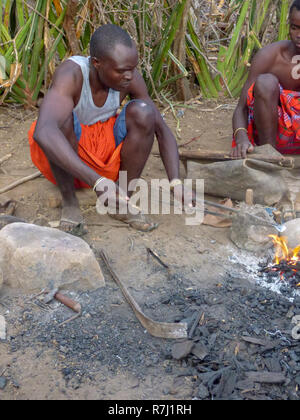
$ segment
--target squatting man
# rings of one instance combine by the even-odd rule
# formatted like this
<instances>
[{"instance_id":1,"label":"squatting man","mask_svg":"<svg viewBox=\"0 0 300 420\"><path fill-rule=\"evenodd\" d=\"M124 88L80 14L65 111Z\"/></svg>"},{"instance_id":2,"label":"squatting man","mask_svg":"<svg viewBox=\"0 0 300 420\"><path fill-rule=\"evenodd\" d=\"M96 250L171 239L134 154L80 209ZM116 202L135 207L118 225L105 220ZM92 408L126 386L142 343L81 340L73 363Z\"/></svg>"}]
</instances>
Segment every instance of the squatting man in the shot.
<instances>
[{"instance_id":1,"label":"squatting man","mask_svg":"<svg viewBox=\"0 0 300 420\"><path fill-rule=\"evenodd\" d=\"M63 62L56 71L51 85L42 103L37 121L33 123L29 132L29 141L32 161L47 179L58 186L62 197L62 211L60 229L70 233L85 233L85 227L75 192L77 188L92 187L99 198L103 194L106 181L111 179L115 184L115 192L119 207L125 202L128 211L110 215L139 230L150 231L158 226L141 212L131 215L129 205L130 190L123 191L118 184L119 172L124 171L127 175L127 187L132 181L140 178L151 151L155 135L158 141L160 153L170 184L174 189L174 196L190 207L195 203L194 194L182 184L179 178L179 159L176 139L164 121L159 111L150 98L143 78L137 69L138 61L138 54L136 46L129 34L117 25L107 24L98 28L92 36L90 43L90 57L74 56ZM117 116L117 111L122 103L127 97L131 99Z\"/></svg>"}]
</instances>

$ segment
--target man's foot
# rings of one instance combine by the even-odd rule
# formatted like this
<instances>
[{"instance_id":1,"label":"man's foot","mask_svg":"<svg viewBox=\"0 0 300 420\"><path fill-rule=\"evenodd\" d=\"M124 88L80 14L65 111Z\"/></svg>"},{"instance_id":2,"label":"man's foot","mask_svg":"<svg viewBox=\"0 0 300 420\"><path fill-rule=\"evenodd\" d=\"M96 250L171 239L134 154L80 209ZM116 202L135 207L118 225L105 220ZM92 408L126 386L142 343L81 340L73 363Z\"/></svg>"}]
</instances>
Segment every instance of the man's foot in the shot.
<instances>
[{"instance_id":1,"label":"man's foot","mask_svg":"<svg viewBox=\"0 0 300 420\"><path fill-rule=\"evenodd\" d=\"M127 224L131 227L137 230L144 232L149 232L157 228L158 224L153 222L148 218L140 211L136 214L136 210L140 210L136 206L133 211L132 205L126 200L119 197L118 199L117 206L119 213L115 214L116 209L113 209L110 213L109 206L105 204L105 207L108 207L108 211L107 214L112 218ZM100 196L97 201L96 205L96 209L99 214L103 214L100 209L103 207L103 204ZM123 208L123 210L120 215L120 209ZM130 211L130 207L132 207L132 211Z\"/></svg>"},{"instance_id":2,"label":"man's foot","mask_svg":"<svg viewBox=\"0 0 300 420\"><path fill-rule=\"evenodd\" d=\"M77 236L82 236L87 233L87 230L82 216L80 210L78 203L71 205L63 205L61 219L59 228L65 232Z\"/></svg>"},{"instance_id":3,"label":"man's foot","mask_svg":"<svg viewBox=\"0 0 300 420\"><path fill-rule=\"evenodd\" d=\"M154 230L158 227L158 224L153 222L147 218L144 214L140 213L136 215L127 214L123 215L117 214L109 214L109 216L116 220L121 221L127 224L131 227L137 230L144 232L150 232Z\"/></svg>"}]
</instances>

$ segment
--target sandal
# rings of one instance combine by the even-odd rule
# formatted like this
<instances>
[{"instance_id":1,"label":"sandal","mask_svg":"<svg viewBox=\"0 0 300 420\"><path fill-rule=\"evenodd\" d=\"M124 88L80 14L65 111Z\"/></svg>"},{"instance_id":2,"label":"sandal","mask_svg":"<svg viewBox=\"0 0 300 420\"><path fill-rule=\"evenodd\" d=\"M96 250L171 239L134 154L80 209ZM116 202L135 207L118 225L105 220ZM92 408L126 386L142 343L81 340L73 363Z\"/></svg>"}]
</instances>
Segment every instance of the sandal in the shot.
<instances>
[{"instance_id":1,"label":"sandal","mask_svg":"<svg viewBox=\"0 0 300 420\"><path fill-rule=\"evenodd\" d=\"M69 219L64 218L60 220L60 222L59 229L67 233L71 234L75 236L81 237L88 233L88 230L87 230L83 220L79 222L75 222ZM64 222L66 225L70 225L67 227L63 227Z\"/></svg>"},{"instance_id":2,"label":"sandal","mask_svg":"<svg viewBox=\"0 0 300 420\"><path fill-rule=\"evenodd\" d=\"M123 209L126 210L123 214L115 213L116 208L112 210L114 211L109 212L109 206L107 214L112 218L127 224L131 227L137 230L144 232L150 232L156 229L159 224L155 223L148 219L146 217L137 206L132 206L128 201L120 200L119 205L127 206ZM99 197L96 204L96 209L98 214L102 214L97 205L102 202ZM132 212L127 212L130 207L136 211ZM139 212L135 215L137 209ZM102 203L101 206L102 208Z\"/></svg>"},{"instance_id":3,"label":"sandal","mask_svg":"<svg viewBox=\"0 0 300 420\"><path fill-rule=\"evenodd\" d=\"M110 217L114 219L122 222L127 224L131 227L137 230L144 232L150 232L154 230L158 227L159 224L157 223L152 222L146 218L144 214L140 213L136 215L127 214L123 215L117 214L109 214Z\"/></svg>"}]
</instances>

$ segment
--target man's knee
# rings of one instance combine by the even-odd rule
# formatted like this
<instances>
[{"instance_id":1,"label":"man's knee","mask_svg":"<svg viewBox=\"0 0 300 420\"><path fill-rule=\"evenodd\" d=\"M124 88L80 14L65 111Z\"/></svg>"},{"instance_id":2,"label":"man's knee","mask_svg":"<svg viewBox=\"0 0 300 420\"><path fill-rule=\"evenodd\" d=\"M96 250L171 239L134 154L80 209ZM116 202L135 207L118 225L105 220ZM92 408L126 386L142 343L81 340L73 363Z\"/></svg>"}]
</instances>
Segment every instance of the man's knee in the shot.
<instances>
[{"instance_id":1,"label":"man's knee","mask_svg":"<svg viewBox=\"0 0 300 420\"><path fill-rule=\"evenodd\" d=\"M126 121L128 126L134 126L147 131L153 131L155 122L155 110L153 106L141 100L136 100L128 104L126 111Z\"/></svg>"},{"instance_id":2,"label":"man's knee","mask_svg":"<svg viewBox=\"0 0 300 420\"><path fill-rule=\"evenodd\" d=\"M278 96L279 94L279 81L277 77L272 74L268 73L264 74L262 74L257 77L254 88L254 96L257 97L271 97Z\"/></svg>"}]
</instances>

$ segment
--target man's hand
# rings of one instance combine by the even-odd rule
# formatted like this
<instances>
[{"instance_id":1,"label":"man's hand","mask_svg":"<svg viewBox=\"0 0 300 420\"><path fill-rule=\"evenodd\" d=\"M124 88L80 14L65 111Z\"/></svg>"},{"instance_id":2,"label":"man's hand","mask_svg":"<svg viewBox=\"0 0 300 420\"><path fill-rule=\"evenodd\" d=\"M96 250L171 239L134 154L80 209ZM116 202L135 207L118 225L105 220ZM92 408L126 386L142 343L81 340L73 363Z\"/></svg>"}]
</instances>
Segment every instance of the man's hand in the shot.
<instances>
[{"instance_id":1,"label":"man's hand","mask_svg":"<svg viewBox=\"0 0 300 420\"><path fill-rule=\"evenodd\" d=\"M179 185L175 186L173 191L174 199L179 203L188 208L192 208L196 206L196 197L195 193L191 189L187 188L182 184L183 185Z\"/></svg>"},{"instance_id":2,"label":"man's hand","mask_svg":"<svg viewBox=\"0 0 300 420\"><path fill-rule=\"evenodd\" d=\"M231 156L234 159L242 159L246 158L247 153L251 153L254 151L254 147L251 143L248 138L247 133L239 133L235 139L236 143L236 147L232 149Z\"/></svg>"},{"instance_id":3,"label":"man's hand","mask_svg":"<svg viewBox=\"0 0 300 420\"><path fill-rule=\"evenodd\" d=\"M102 202L102 204L106 205L111 204L115 204L118 206L122 205L127 207L129 200L130 200L126 193L120 188L118 184L110 180L105 179L104 178L103 183L99 182L99 186L96 187L95 191L97 196ZM107 184L105 186L105 183L109 183Z\"/></svg>"}]
</instances>

